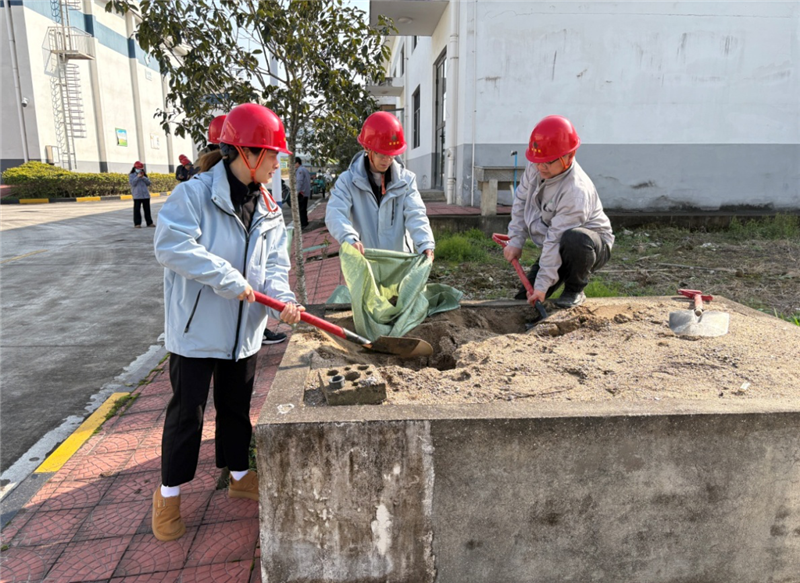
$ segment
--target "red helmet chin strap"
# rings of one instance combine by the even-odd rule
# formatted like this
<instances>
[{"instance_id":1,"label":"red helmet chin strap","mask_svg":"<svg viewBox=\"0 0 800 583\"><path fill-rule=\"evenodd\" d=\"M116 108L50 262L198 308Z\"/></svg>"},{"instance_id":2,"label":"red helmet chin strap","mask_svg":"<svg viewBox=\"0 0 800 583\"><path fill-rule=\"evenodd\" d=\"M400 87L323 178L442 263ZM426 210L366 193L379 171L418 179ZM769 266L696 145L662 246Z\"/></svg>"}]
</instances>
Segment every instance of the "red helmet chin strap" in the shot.
<instances>
[{"instance_id":1,"label":"red helmet chin strap","mask_svg":"<svg viewBox=\"0 0 800 583\"><path fill-rule=\"evenodd\" d=\"M251 182L256 183L255 175L256 171L263 161L266 149L262 149L257 159L257 161L254 167L250 167L249 161L242 147L237 145L235 147L243 161L246 166L250 172L251 178Z\"/></svg>"},{"instance_id":2,"label":"red helmet chin strap","mask_svg":"<svg viewBox=\"0 0 800 583\"><path fill-rule=\"evenodd\" d=\"M257 170L263 161L267 149L262 149L259 155L256 163L254 167L251 167L243 149L239 146L235 146L246 167L250 170L251 182L256 183L255 174ZM275 212L280 209L273 197L263 185L260 185L260 191L268 212Z\"/></svg>"}]
</instances>

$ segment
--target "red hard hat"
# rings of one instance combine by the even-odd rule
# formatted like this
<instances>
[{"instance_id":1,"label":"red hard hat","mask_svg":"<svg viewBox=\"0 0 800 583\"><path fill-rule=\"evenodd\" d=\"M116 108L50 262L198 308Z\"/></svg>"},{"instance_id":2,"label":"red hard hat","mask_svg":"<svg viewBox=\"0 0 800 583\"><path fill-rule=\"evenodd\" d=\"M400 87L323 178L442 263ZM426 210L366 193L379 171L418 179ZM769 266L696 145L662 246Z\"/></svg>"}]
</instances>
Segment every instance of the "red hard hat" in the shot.
<instances>
[{"instance_id":1,"label":"red hard hat","mask_svg":"<svg viewBox=\"0 0 800 583\"><path fill-rule=\"evenodd\" d=\"M134 164L134 168L141 169L145 167L141 161L136 161Z\"/></svg>"},{"instance_id":2,"label":"red hard hat","mask_svg":"<svg viewBox=\"0 0 800 583\"><path fill-rule=\"evenodd\" d=\"M556 115L551 115L542 119L535 127L530 135L529 146L526 152L526 158L533 163L543 163L550 162L577 150L580 145L580 139L572 123L564 117Z\"/></svg>"},{"instance_id":3,"label":"red hard hat","mask_svg":"<svg viewBox=\"0 0 800 583\"><path fill-rule=\"evenodd\" d=\"M234 107L226 116L219 138L219 142L233 146L260 148L291 154L287 147L284 125L278 116L268 108L254 103L246 103Z\"/></svg>"},{"instance_id":4,"label":"red hard hat","mask_svg":"<svg viewBox=\"0 0 800 583\"><path fill-rule=\"evenodd\" d=\"M399 155L406 150L406 142L404 138L403 129L398 119L389 112L379 111L369 116L365 121L358 137L358 141L365 149L389 156Z\"/></svg>"},{"instance_id":5,"label":"red hard hat","mask_svg":"<svg viewBox=\"0 0 800 583\"><path fill-rule=\"evenodd\" d=\"M180 163L185 165L186 164L190 163L190 160L184 155L180 155L179 158Z\"/></svg>"},{"instance_id":6,"label":"red hard hat","mask_svg":"<svg viewBox=\"0 0 800 583\"><path fill-rule=\"evenodd\" d=\"M221 141L219 138L227 115L221 115L214 118L211 122L208 131L208 142L213 144L217 144Z\"/></svg>"}]
</instances>

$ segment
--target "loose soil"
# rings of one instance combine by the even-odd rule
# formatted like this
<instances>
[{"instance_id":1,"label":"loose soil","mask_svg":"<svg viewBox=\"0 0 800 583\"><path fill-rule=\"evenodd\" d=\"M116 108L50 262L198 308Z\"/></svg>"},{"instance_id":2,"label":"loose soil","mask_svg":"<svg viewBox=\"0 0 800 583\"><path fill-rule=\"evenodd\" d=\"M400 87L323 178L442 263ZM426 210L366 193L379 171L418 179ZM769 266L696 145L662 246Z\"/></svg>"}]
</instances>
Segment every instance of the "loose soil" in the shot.
<instances>
[{"instance_id":1,"label":"loose soil","mask_svg":"<svg viewBox=\"0 0 800 583\"><path fill-rule=\"evenodd\" d=\"M293 340L308 351L312 368L318 370L361 364L372 364L387 383L387 404L425 404L482 403L501 400L565 400L572 401L694 399L768 399L800 406L800 327L760 313L720 297L708 309L730 312L730 333L714 338L676 336L668 327L669 312L690 308L689 299L657 297L653 298L592 298L576 309L559 311L548 301L549 318L526 331L526 324L536 316L525 302L481 303L431 317L407 335L428 340L435 350L432 357L408 360L346 348L314 330L296 334ZM323 402L313 373L306 388L306 405L319 405ZM352 320L343 314L329 318L352 330Z\"/></svg>"}]
</instances>

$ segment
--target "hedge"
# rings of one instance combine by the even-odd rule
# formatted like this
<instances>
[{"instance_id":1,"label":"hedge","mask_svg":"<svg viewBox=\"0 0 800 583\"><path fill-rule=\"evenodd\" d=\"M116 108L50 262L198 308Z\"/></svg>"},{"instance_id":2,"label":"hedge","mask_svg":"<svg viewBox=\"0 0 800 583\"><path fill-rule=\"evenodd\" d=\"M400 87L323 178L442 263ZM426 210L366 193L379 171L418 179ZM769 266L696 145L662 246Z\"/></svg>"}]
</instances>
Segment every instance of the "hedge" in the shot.
<instances>
[{"instance_id":1,"label":"hedge","mask_svg":"<svg viewBox=\"0 0 800 583\"><path fill-rule=\"evenodd\" d=\"M39 162L31 161L17 167L7 169L2 175L4 185L14 185L13 196L21 198L72 198L76 197L130 194L131 190L127 174L115 173L86 173L72 172L62 168ZM150 192L163 192L172 190L178 182L173 175L153 173L148 175L151 181Z\"/></svg>"}]
</instances>

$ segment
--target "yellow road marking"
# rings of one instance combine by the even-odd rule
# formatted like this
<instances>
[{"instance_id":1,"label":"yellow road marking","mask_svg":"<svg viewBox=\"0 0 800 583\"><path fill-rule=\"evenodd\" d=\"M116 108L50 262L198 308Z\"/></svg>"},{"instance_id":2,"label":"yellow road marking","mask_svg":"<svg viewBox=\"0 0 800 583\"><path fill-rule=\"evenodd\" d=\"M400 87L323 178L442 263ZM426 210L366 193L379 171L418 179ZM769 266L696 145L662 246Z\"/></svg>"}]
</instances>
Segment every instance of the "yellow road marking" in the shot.
<instances>
[{"instance_id":1,"label":"yellow road marking","mask_svg":"<svg viewBox=\"0 0 800 583\"><path fill-rule=\"evenodd\" d=\"M161 193L151 193L151 197L160 197L161 195Z\"/></svg>"},{"instance_id":2,"label":"yellow road marking","mask_svg":"<svg viewBox=\"0 0 800 583\"><path fill-rule=\"evenodd\" d=\"M45 204L50 202L48 198L22 198L18 200L20 204Z\"/></svg>"},{"instance_id":3,"label":"yellow road marking","mask_svg":"<svg viewBox=\"0 0 800 583\"><path fill-rule=\"evenodd\" d=\"M87 196L85 197L76 197L76 201L79 202L99 201L102 199L98 196Z\"/></svg>"},{"instance_id":4,"label":"yellow road marking","mask_svg":"<svg viewBox=\"0 0 800 583\"><path fill-rule=\"evenodd\" d=\"M83 444L105 420L106 414L111 410L118 399L130 395L130 393L114 393L93 413L36 469L34 473L48 473L58 471Z\"/></svg>"},{"instance_id":5,"label":"yellow road marking","mask_svg":"<svg viewBox=\"0 0 800 583\"><path fill-rule=\"evenodd\" d=\"M16 260L31 256L37 254L42 253L48 251L46 250L39 250L11 258L1 261L0 262L1 263L5 263Z\"/></svg>"},{"instance_id":6,"label":"yellow road marking","mask_svg":"<svg viewBox=\"0 0 800 583\"><path fill-rule=\"evenodd\" d=\"M132 195L121 195L120 198L122 200L130 200L132 199Z\"/></svg>"}]
</instances>

